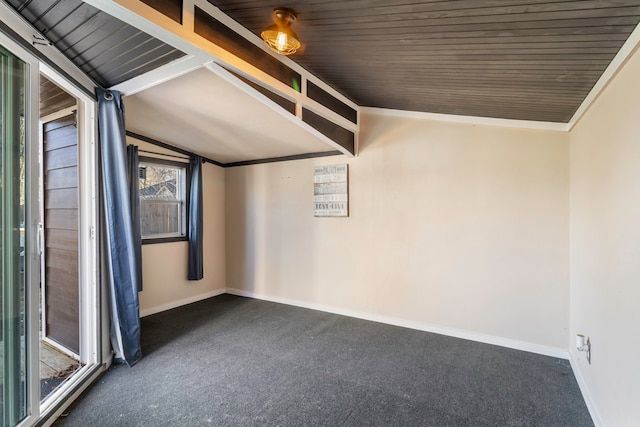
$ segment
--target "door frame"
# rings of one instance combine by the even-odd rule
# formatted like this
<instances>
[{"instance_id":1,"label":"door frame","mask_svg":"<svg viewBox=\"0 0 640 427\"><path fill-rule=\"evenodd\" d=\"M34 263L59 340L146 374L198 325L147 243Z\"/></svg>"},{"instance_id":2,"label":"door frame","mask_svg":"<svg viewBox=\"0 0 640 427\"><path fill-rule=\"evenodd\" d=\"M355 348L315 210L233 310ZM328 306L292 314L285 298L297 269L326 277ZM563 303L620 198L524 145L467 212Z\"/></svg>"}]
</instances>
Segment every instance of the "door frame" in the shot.
<instances>
[{"instance_id":1,"label":"door frame","mask_svg":"<svg viewBox=\"0 0 640 427\"><path fill-rule=\"evenodd\" d=\"M40 314L41 318L41 340L63 353L72 358L83 362L80 355L51 339L47 337L46 294L46 282L47 278L45 261L46 259L46 243L45 236L46 228L42 235L43 240L41 244L42 252L40 259L41 263L40 276L41 310ZM39 144L39 165L40 169L39 184L39 200L44 201L44 158L45 154L44 145L44 125L52 121L74 114L78 117L78 101L76 98L76 106L68 107L63 109L39 118L40 137ZM40 203L40 218L45 219L45 208L44 203ZM81 343L84 337L80 337ZM82 319L78 318L79 324ZM78 262L80 268L80 259ZM46 226L43 221L43 225Z\"/></svg>"},{"instance_id":2,"label":"door frame","mask_svg":"<svg viewBox=\"0 0 640 427\"><path fill-rule=\"evenodd\" d=\"M40 405L42 414L46 414L58 404L75 387L77 380L81 380L91 373L93 367L100 363L100 319L98 282L98 241L96 231L98 222L97 211L97 194L96 117L96 102L79 89L65 79L47 64L40 63L40 73L77 99L76 109L78 144L78 195L79 233L78 237L79 251L79 288L80 305L79 309L80 337L80 350L78 355L84 366L46 398ZM39 141L41 147L43 137L41 133ZM43 235L41 245L45 251ZM40 120L38 124L41 131Z\"/></svg>"},{"instance_id":3,"label":"door frame","mask_svg":"<svg viewBox=\"0 0 640 427\"><path fill-rule=\"evenodd\" d=\"M81 393L106 367L103 363L103 350L102 299L99 285L98 218L97 156L96 149L97 127L96 100L90 94L94 87L91 81L76 69L53 47L34 46L30 40L36 32L6 4L0 1L0 45L28 65L28 91L25 115L25 162L26 168L25 193L30 203L26 210L25 231L25 263L27 334L26 342L27 416L16 426L28 427L41 423L60 413L71 403L71 399ZM39 350L40 268L40 255L43 241L38 194L40 174L39 147L42 138L39 119L39 78L41 73L78 99L78 125L79 199L80 289L81 354L86 364L42 403L40 399ZM44 58L51 63L45 63Z\"/></svg>"},{"instance_id":4,"label":"door frame","mask_svg":"<svg viewBox=\"0 0 640 427\"><path fill-rule=\"evenodd\" d=\"M40 389L34 390L35 375L38 371L40 361L32 356L39 353L38 330L39 324L32 319L39 319L38 291L34 293L34 283L39 285L39 250L40 252L38 185L39 178L38 145L39 138L38 115L39 90L38 77L39 63L35 58L20 46L0 33L0 45L27 65L26 77L25 112L25 229L24 239L25 245L24 271L25 289L26 378L27 386L26 417L19 425L26 425L33 422L38 416L33 404L35 398L39 400Z\"/></svg>"}]
</instances>

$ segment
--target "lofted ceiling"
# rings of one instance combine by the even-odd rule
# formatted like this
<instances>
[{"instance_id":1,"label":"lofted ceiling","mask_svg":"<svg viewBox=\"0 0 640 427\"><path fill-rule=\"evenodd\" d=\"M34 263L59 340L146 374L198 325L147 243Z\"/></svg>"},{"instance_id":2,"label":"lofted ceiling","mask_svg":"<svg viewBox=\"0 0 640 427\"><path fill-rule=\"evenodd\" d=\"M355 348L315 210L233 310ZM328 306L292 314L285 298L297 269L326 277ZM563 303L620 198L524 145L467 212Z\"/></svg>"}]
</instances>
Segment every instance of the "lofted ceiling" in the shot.
<instances>
[{"instance_id":1,"label":"lofted ceiling","mask_svg":"<svg viewBox=\"0 0 640 427\"><path fill-rule=\"evenodd\" d=\"M124 98L127 126L127 130L161 141L172 141L173 145L192 151L223 163L227 163L328 151L327 143L300 127L293 125L290 118L269 106L256 101L253 97L206 68L203 68Z\"/></svg>"},{"instance_id":2,"label":"lofted ceiling","mask_svg":"<svg viewBox=\"0 0 640 427\"><path fill-rule=\"evenodd\" d=\"M271 10L277 6L287 6L299 13L294 28L302 40L304 49L290 58L361 106L472 116L567 123L640 20L640 0L459 0L453 1L431 0L290 0L286 2L255 0L207 0L258 36L271 21Z\"/></svg>"},{"instance_id":3,"label":"lofted ceiling","mask_svg":"<svg viewBox=\"0 0 640 427\"><path fill-rule=\"evenodd\" d=\"M185 55L183 52L104 12L79 0L4 0L46 37L47 41L51 43L98 84L104 87L110 87L168 63ZM34 40L34 44L45 42Z\"/></svg>"},{"instance_id":4,"label":"lofted ceiling","mask_svg":"<svg viewBox=\"0 0 640 427\"><path fill-rule=\"evenodd\" d=\"M640 0L349 0L292 0L283 3L259 0L196 0L196 13L208 2L254 35L254 41L271 22L271 10L278 5L293 8L299 15L294 27L303 42L303 49L289 58L360 106L433 113L560 123L568 123L640 21ZM199 153L223 163L336 150L311 129L282 114L282 109L254 94L205 68L162 83L145 86L125 95L127 128L134 132ZM156 69L194 58L189 40L181 44L155 31L157 38L127 22L137 21L105 0L88 0L97 7L80 0L4 0L47 38L33 43L51 43L103 88L143 79ZM140 0L181 25L185 0ZM221 43L215 37L223 33L236 41L238 28L227 29L208 41ZM243 46L257 47L246 40Z\"/></svg>"},{"instance_id":5,"label":"lofted ceiling","mask_svg":"<svg viewBox=\"0 0 640 427\"><path fill-rule=\"evenodd\" d=\"M132 95L124 93L127 130L151 139L200 154L221 163L232 163L302 155L329 155L337 153L334 146L327 144L328 139L307 125L302 125L298 119L264 95L248 94L246 89L233 84L206 68L201 68L187 74L136 92ZM108 88L144 75L185 56L184 52L128 23L126 17L114 16L81 0L6 0L8 4L43 35L45 39L34 37L33 43L51 43L99 85ZM65 106L56 85L43 78L41 84L41 100L43 115ZM163 0L152 2L163 7L171 4Z\"/></svg>"}]
</instances>

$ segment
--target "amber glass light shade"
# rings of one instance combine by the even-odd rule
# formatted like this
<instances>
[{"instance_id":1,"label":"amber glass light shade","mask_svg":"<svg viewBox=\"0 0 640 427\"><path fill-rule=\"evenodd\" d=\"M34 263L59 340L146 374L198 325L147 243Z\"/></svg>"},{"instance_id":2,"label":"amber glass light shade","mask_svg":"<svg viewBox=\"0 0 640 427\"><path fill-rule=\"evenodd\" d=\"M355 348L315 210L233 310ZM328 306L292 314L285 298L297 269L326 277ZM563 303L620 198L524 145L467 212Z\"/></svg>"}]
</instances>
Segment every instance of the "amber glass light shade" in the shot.
<instances>
[{"instance_id":1,"label":"amber glass light shade","mask_svg":"<svg viewBox=\"0 0 640 427\"><path fill-rule=\"evenodd\" d=\"M291 27L291 23L296 20L296 15L294 11L288 8L277 8L273 10L272 16L274 23L265 29L260 35L270 49L279 54L288 55L295 53L300 48L301 44L297 35Z\"/></svg>"}]
</instances>

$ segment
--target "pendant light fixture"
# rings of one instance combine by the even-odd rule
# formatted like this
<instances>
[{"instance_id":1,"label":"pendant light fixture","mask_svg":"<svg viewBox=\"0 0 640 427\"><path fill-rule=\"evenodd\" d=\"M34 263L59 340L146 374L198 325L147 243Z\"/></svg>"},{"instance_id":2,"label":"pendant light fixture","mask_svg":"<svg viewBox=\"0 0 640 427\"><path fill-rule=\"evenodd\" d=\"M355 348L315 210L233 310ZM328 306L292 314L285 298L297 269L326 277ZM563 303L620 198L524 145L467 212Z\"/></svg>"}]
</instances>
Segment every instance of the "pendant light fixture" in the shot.
<instances>
[{"instance_id":1,"label":"pendant light fixture","mask_svg":"<svg viewBox=\"0 0 640 427\"><path fill-rule=\"evenodd\" d=\"M295 53L301 46L298 36L291 27L291 24L297 19L297 15L292 9L284 7L278 7L273 10L272 17L274 23L265 29L260 35L270 49L279 54L288 55Z\"/></svg>"}]
</instances>

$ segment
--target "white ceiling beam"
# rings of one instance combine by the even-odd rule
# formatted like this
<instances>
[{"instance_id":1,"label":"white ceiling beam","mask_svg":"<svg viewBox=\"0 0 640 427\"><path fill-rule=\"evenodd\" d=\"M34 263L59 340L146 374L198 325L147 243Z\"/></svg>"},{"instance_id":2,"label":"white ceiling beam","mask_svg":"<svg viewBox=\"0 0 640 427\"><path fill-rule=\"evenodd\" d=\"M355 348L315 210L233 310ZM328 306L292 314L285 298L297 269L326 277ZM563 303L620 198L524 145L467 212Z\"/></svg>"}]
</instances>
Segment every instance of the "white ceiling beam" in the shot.
<instances>
[{"instance_id":1,"label":"white ceiling beam","mask_svg":"<svg viewBox=\"0 0 640 427\"><path fill-rule=\"evenodd\" d=\"M185 0L188 1L193 1L195 5L241 36L277 59L281 62L311 81L318 86L338 99L357 111L361 107L327 84L319 78L298 64L289 57L275 54L270 50L260 38L216 7L206 0Z\"/></svg>"},{"instance_id":2,"label":"white ceiling beam","mask_svg":"<svg viewBox=\"0 0 640 427\"><path fill-rule=\"evenodd\" d=\"M137 0L82 0L86 3L109 14L138 29L188 54L197 56L207 52L207 50L195 43L186 36L190 35L184 30L183 26L162 14L144 3Z\"/></svg>"},{"instance_id":3,"label":"white ceiling beam","mask_svg":"<svg viewBox=\"0 0 640 427\"><path fill-rule=\"evenodd\" d=\"M109 89L120 91L125 96L129 96L163 83L188 73L200 68L211 61L210 56L200 55L187 55L162 66L114 86Z\"/></svg>"},{"instance_id":4,"label":"white ceiling beam","mask_svg":"<svg viewBox=\"0 0 640 427\"><path fill-rule=\"evenodd\" d=\"M249 63L239 58L207 39L195 33L194 24L194 11L196 6L238 34L300 74L304 85L309 80L358 112L360 107L288 58L273 54L257 36L205 0L183 0L183 23L176 22L139 0L82 0L87 3L186 53L187 57L176 60L171 63L112 87L126 95L130 95L180 76L203 66L209 67L214 62L230 68L266 88L311 110L332 122L357 134L360 126L351 122L332 110L311 99ZM264 96L238 79L233 78L255 97ZM302 125L316 135L320 133L294 116L297 124ZM342 151L347 150L323 135L322 140L331 141L331 146Z\"/></svg>"},{"instance_id":5,"label":"white ceiling beam","mask_svg":"<svg viewBox=\"0 0 640 427\"><path fill-rule=\"evenodd\" d=\"M344 103L357 111L360 107L352 101L289 58L273 54L257 36L205 0L184 0L183 24L177 23L139 0L83 0L83 1L116 17L174 47L194 56L210 55L210 59L215 59L253 76L282 91L286 90L279 86L283 84L262 71L195 33L193 29L193 12L195 5L235 32L309 80ZM289 96L297 96L290 92ZM294 92L292 88L287 88Z\"/></svg>"},{"instance_id":6,"label":"white ceiling beam","mask_svg":"<svg viewBox=\"0 0 640 427\"><path fill-rule=\"evenodd\" d=\"M285 119L301 127L334 149L339 151L349 157L355 156L345 148L329 138L297 117L293 115L259 92L247 85L241 80L219 65L212 62L205 66L208 70L215 74L252 97L280 114Z\"/></svg>"}]
</instances>

